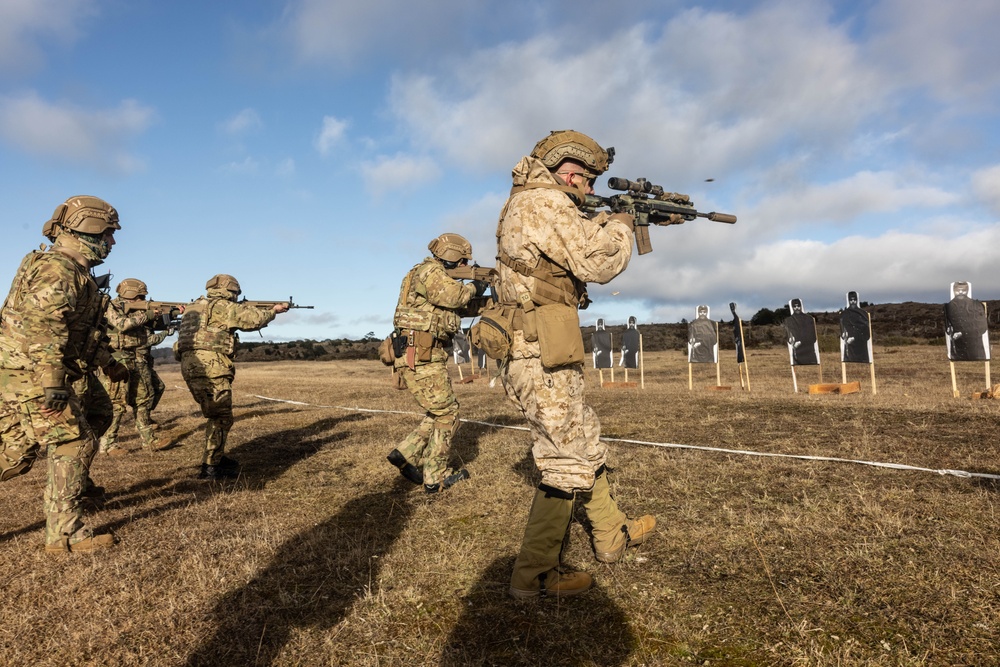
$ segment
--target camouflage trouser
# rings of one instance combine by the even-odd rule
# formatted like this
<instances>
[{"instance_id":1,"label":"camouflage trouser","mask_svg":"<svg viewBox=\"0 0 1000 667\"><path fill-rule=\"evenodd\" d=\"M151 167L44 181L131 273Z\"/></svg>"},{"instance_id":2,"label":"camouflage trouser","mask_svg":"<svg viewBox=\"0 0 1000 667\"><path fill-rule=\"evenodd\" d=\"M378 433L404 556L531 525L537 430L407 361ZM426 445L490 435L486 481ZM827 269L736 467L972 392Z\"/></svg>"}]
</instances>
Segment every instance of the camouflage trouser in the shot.
<instances>
[{"instance_id":1,"label":"camouflage trouser","mask_svg":"<svg viewBox=\"0 0 1000 667\"><path fill-rule=\"evenodd\" d=\"M91 532L83 527L80 497L88 482L88 461L92 460L97 444L97 439L86 421L82 404L78 397L71 392L68 407L60 414L50 418L41 413L44 393L25 372L0 370L0 441L2 448L0 467L8 469L11 463L34 462L41 447L46 449L48 467L46 488L44 494L44 509L46 516L46 544L52 544L68 537L70 545L91 536Z\"/></svg>"},{"instance_id":2,"label":"camouflage trouser","mask_svg":"<svg viewBox=\"0 0 1000 667\"><path fill-rule=\"evenodd\" d=\"M113 405L106 389L97 376L95 372L89 372L73 383L74 393L79 397L87 423L98 441L111 425L113 418ZM91 453L86 463L88 471L98 450L95 448Z\"/></svg>"},{"instance_id":3,"label":"camouflage trouser","mask_svg":"<svg viewBox=\"0 0 1000 667\"><path fill-rule=\"evenodd\" d=\"M396 448L412 465L423 468L424 483L428 485L442 483L447 474L447 461L452 440L459 424L458 420L459 404L453 390L445 361L436 361L416 366L414 371L404 365L398 369L407 387L426 414L421 423Z\"/></svg>"},{"instance_id":4,"label":"camouflage trouser","mask_svg":"<svg viewBox=\"0 0 1000 667\"><path fill-rule=\"evenodd\" d=\"M129 380L122 382L114 382L102 374L102 380L113 406L113 418L107 431L101 439L101 450L105 451L114 448L122 420L128 407L132 407L137 429L141 437L144 448L153 446L156 441L151 413L157 404L165 389L165 385L153 368L150 361L127 357L122 361L130 370Z\"/></svg>"},{"instance_id":5,"label":"camouflage trouser","mask_svg":"<svg viewBox=\"0 0 1000 667\"><path fill-rule=\"evenodd\" d=\"M224 452L228 433L233 423L232 396L231 385L235 372L232 362L220 354L197 351L183 353L181 364L182 375L194 399L199 405L203 415L208 421L206 428L206 444L202 459L203 464L218 465Z\"/></svg>"},{"instance_id":6,"label":"camouflage trouser","mask_svg":"<svg viewBox=\"0 0 1000 667\"><path fill-rule=\"evenodd\" d=\"M510 360L507 374L502 379L507 395L520 409L530 427L533 439L532 453L536 464L542 475L543 484L568 492L590 490L594 485L596 472L606 461L607 445L600 441L600 423L594 411L584 403L584 379L582 363L551 370L543 368L539 358Z\"/></svg>"}]
</instances>

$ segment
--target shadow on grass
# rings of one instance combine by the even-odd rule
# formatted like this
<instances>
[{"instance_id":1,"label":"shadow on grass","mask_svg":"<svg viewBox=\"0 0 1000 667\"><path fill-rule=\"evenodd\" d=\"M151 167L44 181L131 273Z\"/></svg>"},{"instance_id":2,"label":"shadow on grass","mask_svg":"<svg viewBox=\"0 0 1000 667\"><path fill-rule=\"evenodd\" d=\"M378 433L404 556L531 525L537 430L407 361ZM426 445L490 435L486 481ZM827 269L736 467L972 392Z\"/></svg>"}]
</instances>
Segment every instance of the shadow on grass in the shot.
<instances>
[{"instance_id":1,"label":"shadow on grass","mask_svg":"<svg viewBox=\"0 0 1000 667\"><path fill-rule=\"evenodd\" d=\"M357 598L375 594L383 555L389 551L409 521L412 511L407 498L408 482L398 478L392 489L365 495L348 502L340 512L281 545L272 561L251 582L221 598L209 616L216 629L192 651L185 664L189 666L246 665L269 665L277 660L296 627L329 629L343 620ZM329 655L328 664L350 663L350 655Z\"/></svg>"},{"instance_id":2,"label":"shadow on grass","mask_svg":"<svg viewBox=\"0 0 1000 667\"><path fill-rule=\"evenodd\" d=\"M464 667L476 665L530 666L589 665L611 666L625 664L638 643L628 624L626 614L602 589L596 587L581 595L561 600L553 598L518 600L510 598L507 592L514 559L508 556L495 560L484 572L463 601L466 610L453 629L442 652L440 665L444 667Z\"/></svg>"}]
</instances>

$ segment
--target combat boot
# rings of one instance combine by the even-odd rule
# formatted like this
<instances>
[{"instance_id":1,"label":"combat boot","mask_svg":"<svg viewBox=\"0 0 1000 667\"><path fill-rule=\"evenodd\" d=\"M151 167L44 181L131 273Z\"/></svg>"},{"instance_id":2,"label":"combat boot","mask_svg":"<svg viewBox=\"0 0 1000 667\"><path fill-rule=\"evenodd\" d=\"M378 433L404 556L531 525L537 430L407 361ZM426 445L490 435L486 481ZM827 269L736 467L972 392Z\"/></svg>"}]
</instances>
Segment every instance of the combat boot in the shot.
<instances>
[{"instance_id":1,"label":"combat boot","mask_svg":"<svg viewBox=\"0 0 1000 667\"><path fill-rule=\"evenodd\" d=\"M591 527L593 549L597 560L604 563L614 563L620 560L627 548L640 545L655 528L656 518L648 514L632 521L618 507L611 493L603 465L596 477L594 487L589 491L581 494L584 509Z\"/></svg>"},{"instance_id":2,"label":"combat boot","mask_svg":"<svg viewBox=\"0 0 1000 667\"><path fill-rule=\"evenodd\" d=\"M22 458L22 459L10 467L0 470L0 481L5 481L26 473L30 470L33 465L35 459Z\"/></svg>"},{"instance_id":3,"label":"combat boot","mask_svg":"<svg viewBox=\"0 0 1000 667\"><path fill-rule=\"evenodd\" d=\"M592 586L592 578L587 573L565 570L560 564L562 547L573 513L573 494L543 484L537 489L530 511L520 552L514 564L509 591L510 596L517 598L531 598L548 595L563 597L583 593Z\"/></svg>"},{"instance_id":4,"label":"combat boot","mask_svg":"<svg viewBox=\"0 0 1000 667\"><path fill-rule=\"evenodd\" d=\"M113 546L115 542L114 537L110 534L103 534L92 536L71 544L68 538L63 538L57 542L45 545L45 551L48 553L76 553L91 552L106 548Z\"/></svg>"},{"instance_id":5,"label":"combat boot","mask_svg":"<svg viewBox=\"0 0 1000 667\"><path fill-rule=\"evenodd\" d=\"M239 473L237 468L228 468L217 465L202 464L198 479L203 479L217 481L227 479L234 479L238 477Z\"/></svg>"},{"instance_id":6,"label":"combat boot","mask_svg":"<svg viewBox=\"0 0 1000 667\"><path fill-rule=\"evenodd\" d=\"M437 493L453 486L459 482L470 477L470 475L466 469L462 469L445 477L441 483L433 484L425 484L424 487L426 493L431 494Z\"/></svg>"},{"instance_id":7,"label":"combat boot","mask_svg":"<svg viewBox=\"0 0 1000 667\"><path fill-rule=\"evenodd\" d=\"M403 455L395 448L387 457L388 461L399 469L400 473L409 481L414 484L419 485L423 484L423 475L422 471L418 469L407 461Z\"/></svg>"}]
</instances>

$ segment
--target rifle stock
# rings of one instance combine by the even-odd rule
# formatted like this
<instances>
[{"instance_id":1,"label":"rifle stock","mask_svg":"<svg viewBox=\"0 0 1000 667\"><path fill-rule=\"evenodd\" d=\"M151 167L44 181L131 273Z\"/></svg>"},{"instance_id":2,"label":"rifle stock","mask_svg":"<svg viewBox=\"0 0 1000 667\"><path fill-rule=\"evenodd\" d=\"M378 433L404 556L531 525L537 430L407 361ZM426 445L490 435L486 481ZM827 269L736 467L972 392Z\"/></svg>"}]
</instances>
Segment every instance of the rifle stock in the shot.
<instances>
[{"instance_id":1,"label":"rifle stock","mask_svg":"<svg viewBox=\"0 0 1000 667\"><path fill-rule=\"evenodd\" d=\"M700 217L719 223L734 224L737 220L735 215L713 212L706 213L697 211L692 204L689 196L677 193L665 192L662 186L654 185L643 178L633 181L627 179L611 177L608 182L609 188L623 192L607 197L587 195L582 209L593 212L606 207L613 213L628 213L634 217L636 242L639 254L645 254L652 251L651 242L648 229L650 225L664 226L683 223Z\"/></svg>"}]
</instances>

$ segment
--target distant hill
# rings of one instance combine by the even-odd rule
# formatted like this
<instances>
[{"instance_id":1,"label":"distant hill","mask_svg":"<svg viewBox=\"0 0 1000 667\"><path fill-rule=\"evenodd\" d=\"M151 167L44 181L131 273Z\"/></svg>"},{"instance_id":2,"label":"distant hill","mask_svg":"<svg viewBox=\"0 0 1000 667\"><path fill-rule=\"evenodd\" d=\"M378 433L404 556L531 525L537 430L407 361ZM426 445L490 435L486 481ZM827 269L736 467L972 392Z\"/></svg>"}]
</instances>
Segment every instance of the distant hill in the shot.
<instances>
[{"instance_id":1,"label":"distant hill","mask_svg":"<svg viewBox=\"0 0 1000 667\"><path fill-rule=\"evenodd\" d=\"M871 316L874 341L876 345L893 346L920 344L944 344L944 304L905 302L892 304L871 304L864 308ZM237 350L236 361L249 361L376 359L379 339L356 340L337 339L321 341L308 340L279 343L267 342L241 342ZM639 324L645 351L685 350L687 342L687 323ZM782 324L752 324L746 318L742 321L747 348L763 348L786 344ZM821 352L839 351L839 311L808 313L816 319ZM1000 300L987 300L991 341L995 341L1000 324ZM719 323L721 349L734 349L730 317ZM152 350L157 363L174 363L172 350L167 346ZM589 354L594 325L582 327L586 349ZM609 325L616 347L625 325ZM586 311L580 314L586 320ZM741 312L741 319L748 315Z\"/></svg>"}]
</instances>

